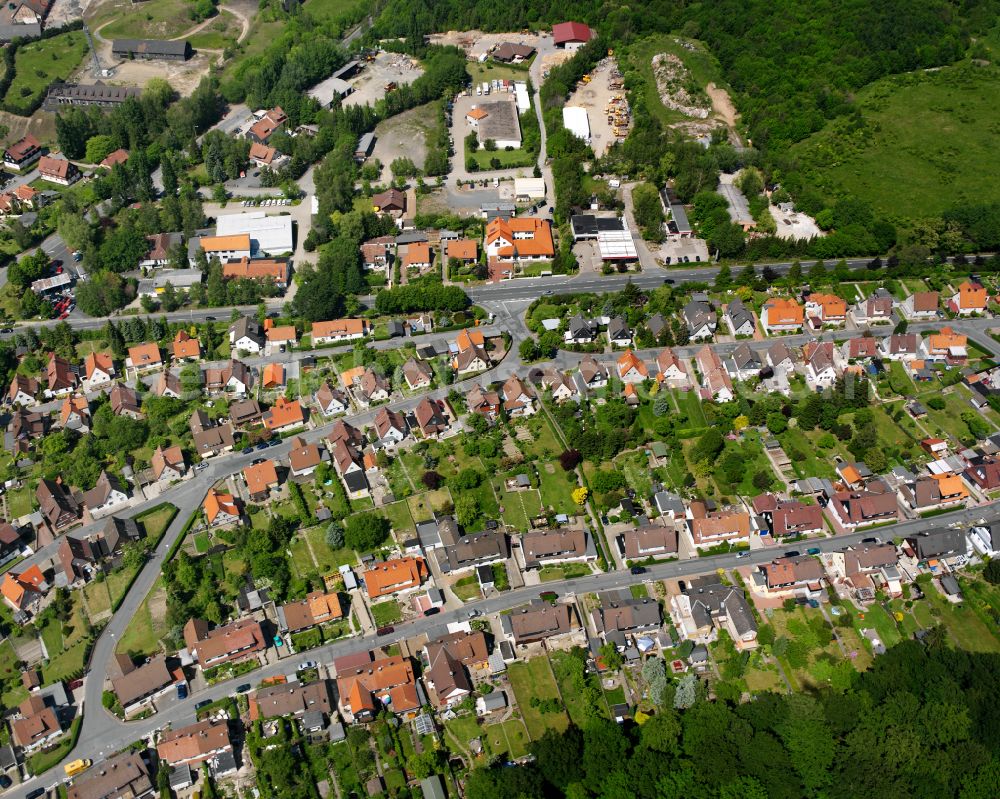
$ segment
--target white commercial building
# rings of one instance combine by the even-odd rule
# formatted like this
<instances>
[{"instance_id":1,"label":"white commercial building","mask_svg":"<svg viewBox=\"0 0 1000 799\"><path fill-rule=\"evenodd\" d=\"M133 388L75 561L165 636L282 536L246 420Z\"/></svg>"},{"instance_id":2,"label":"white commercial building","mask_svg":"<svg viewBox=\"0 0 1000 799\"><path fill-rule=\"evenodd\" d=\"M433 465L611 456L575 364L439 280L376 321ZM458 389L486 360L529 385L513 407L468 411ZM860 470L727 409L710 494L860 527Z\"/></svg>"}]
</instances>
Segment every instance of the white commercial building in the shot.
<instances>
[{"instance_id":1,"label":"white commercial building","mask_svg":"<svg viewBox=\"0 0 1000 799\"><path fill-rule=\"evenodd\" d=\"M568 106L563 107L563 119L564 127L577 137L589 143L591 134L590 129L588 113L586 109L582 107Z\"/></svg>"},{"instance_id":2,"label":"white commercial building","mask_svg":"<svg viewBox=\"0 0 1000 799\"><path fill-rule=\"evenodd\" d=\"M539 199L544 199L546 193L544 179L542 178L514 178L514 194L516 200L527 201Z\"/></svg>"},{"instance_id":3,"label":"white commercial building","mask_svg":"<svg viewBox=\"0 0 1000 799\"><path fill-rule=\"evenodd\" d=\"M597 239L600 256L603 261L636 261L638 257L637 249L631 232L625 228L621 230L602 230L598 232Z\"/></svg>"},{"instance_id":4,"label":"white commercial building","mask_svg":"<svg viewBox=\"0 0 1000 799\"><path fill-rule=\"evenodd\" d=\"M516 101L519 115L530 109L531 105L529 93L528 92L526 82L518 82L514 83Z\"/></svg>"},{"instance_id":5,"label":"white commercial building","mask_svg":"<svg viewBox=\"0 0 1000 799\"><path fill-rule=\"evenodd\" d=\"M217 220L217 237L244 234L248 234L251 241L251 257L276 256L293 252L292 218L288 215L267 216L263 211L250 212L219 216Z\"/></svg>"}]
</instances>

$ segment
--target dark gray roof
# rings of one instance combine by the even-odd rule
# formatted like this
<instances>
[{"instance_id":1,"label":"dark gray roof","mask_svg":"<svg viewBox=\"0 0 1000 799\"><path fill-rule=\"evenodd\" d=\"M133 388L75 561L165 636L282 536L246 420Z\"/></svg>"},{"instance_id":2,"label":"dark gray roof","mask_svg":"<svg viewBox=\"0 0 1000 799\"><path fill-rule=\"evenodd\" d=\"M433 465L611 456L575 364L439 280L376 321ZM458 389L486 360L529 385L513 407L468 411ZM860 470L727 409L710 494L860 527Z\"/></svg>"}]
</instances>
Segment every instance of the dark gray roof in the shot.
<instances>
[{"instance_id":1,"label":"dark gray roof","mask_svg":"<svg viewBox=\"0 0 1000 799\"><path fill-rule=\"evenodd\" d=\"M164 40L124 39L114 39L113 44L113 53L118 54L126 54L180 56L186 56L190 50L190 44L185 40L174 41Z\"/></svg>"},{"instance_id":2,"label":"dark gray roof","mask_svg":"<svg viewBox=\"0 0 1000 799\"><path fill-rule=\"evenodd\" d=\"M691 598L692 616L699 626L705 626L717 617L728 617L739 634L757 630L757 624L742 590L733 586L725 586L715 580L714 576L707 576L699 580L692 581L685 593Z\"/></svg>"},{"instance_id":3,"label":"dark gray roof","mask_svg":"<svg viewBox=\"0 0 1000 799\"><path fill-rule=\"evenodd\" d=\"M715 315L710 305L706 302L695 300L685 305L682 312L690 331L694 332L706 325L712 325L715 320Z\"/></svg>"},{"instance_id":4,"label":"dark gray roof","mask_svg":"<svg viewBox=\"0 0 1000 799\"><path fill-rule=\"evenodd\" d=\"M38 38L41 34L41 25L37 23L29 24L0 24L0 41L7 42L11 41L17 38Z\"/></svg>"},{"instance_id":5,"label":"dark gray roof","mask_svg":"<svg viewBox=\"0 0 1000 799\"><path fill-rule=\"evenodd\" d=\"M966 552L966 542L964 532L957 528L941 528L918 534L911 539L914 543L917 555L921 559L930 558L962 553Z\"/></svg>"},{"instance_id":6,"label":"dark gray roof","mask_svg":"<svg viewBox=\"0 0 1000 799\"><path fill-rule=\"evenodd\" d=\"M735 299L728 304L726 312L729 317L734 329L739 329L745 324L749 323L753 328L753 319L751 313L740 299Z\"/></svg>"},{"instance_id":7,"label":"dark gray roof","mask_svg":"<svg viewBox=\"0 0 1000 799\"><path fill-rule=\"evenodd\" d=\"M96 102L122 102L128 98L141 96L141 89L136 87L108 86L99 81L92 85L88 85L61 83L53 83L49 88L47 97L54 99L62 98Z\"/></svg>"},{"instance_id":8,"label":"dark gray roof","mask_svg":"<svg viewBox=\"0 0 1000 799\"><path fill-rule=\"evenodd\" d=\"M667 322L661 313L656 313L647 320L646 325L650 332L655 336L659 336L660 332L667 326Z\"/></svg>"},{"instance_id":9,"label":"dark gray roof","mask_svg":"<svg viewBox=\"0 0 1000 799\"><path fill-rule=\"evenodd\" d=\"M358 470L346 473L343 477L344 481L350 492L357 492L367 489L369 486L367 479L362 471Z\"/></svg>"}]
</instances>

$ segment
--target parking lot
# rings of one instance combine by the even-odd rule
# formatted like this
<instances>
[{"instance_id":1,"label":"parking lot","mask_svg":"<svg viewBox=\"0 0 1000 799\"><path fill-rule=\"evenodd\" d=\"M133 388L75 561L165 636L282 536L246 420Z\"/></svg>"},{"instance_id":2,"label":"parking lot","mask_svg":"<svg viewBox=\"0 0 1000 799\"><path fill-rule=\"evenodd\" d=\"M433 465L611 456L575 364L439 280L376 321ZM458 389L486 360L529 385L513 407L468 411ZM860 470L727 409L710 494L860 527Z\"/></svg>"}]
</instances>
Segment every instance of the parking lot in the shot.
<instances>
[{"instance_id":1,"label":"parking lot","mask_svg":"<svg viewBox=\"0 0 1000 799\"><path fill-rule=\"evenodd\" d=\"M393 53L379 52L373 62L367 64L357 78L350 81L354 91L341 102L345 106L362 105L367 104L374 105L376 101L382 98L386 92L385 87L389 84L405 85L414 82L424 71L417 61L406 55Z\"/></svg>"}]
</instances>

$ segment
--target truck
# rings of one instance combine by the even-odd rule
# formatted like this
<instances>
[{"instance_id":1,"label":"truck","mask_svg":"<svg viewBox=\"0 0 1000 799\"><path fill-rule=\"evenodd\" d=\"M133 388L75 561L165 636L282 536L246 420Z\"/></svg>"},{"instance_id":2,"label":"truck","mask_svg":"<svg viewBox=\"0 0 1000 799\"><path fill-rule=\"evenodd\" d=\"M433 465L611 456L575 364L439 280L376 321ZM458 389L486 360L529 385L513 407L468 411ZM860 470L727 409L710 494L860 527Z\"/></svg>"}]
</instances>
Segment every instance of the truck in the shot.
<instances>
[{"instance_id":1,"label":"truck","mask_svg":"<svg viewBox=\"0 0 1000 799\"><path fill-rule=\"evenodd\" d=\"M77 759L64 766L64 771L68 777L72 777L86 770L92 765L92 761L89 759Z\"/></svg>"}]
</instances>

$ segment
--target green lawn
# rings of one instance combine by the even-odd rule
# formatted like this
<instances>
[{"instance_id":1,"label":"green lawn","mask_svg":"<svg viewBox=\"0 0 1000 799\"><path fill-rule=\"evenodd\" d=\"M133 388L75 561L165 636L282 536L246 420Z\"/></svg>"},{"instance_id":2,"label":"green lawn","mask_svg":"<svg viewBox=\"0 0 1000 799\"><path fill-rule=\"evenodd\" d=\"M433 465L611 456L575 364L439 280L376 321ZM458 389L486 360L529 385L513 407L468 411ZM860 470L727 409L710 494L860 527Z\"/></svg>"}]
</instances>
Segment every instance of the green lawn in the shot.
<instances>
[{"instance_id":1,"label":"green lawn","mask_svg":"<svg viewBox=\"0 0 1000 799\"><path fill-rule=\"evenodd\" d=\"M191 7L190 0L160 0L134 8L128 0L119 0L101 7L90 22L94 28L110 19L114 20L101 30L101 36L107 40L118 38L131 38L168 39L179 36L196 25L188 13Z\"/></svg>"},{"instance_id":2,"label":"green lawn","mask_svg":"<svg viewBox=\"0 0 1000 799\"><path fill-rule=\"evenodd\" d=\"M26 515L30 515L33 509L33 494L28 486L26 485L20 488L11 490L7 495L8 510L12 519L17 519Z\"/></svg>"},{"instance_id":3,"label":"green lawn","mask_svg":"<svg viewBox=\"0 0 1000 799\"><path fill-rule=\"evenodd\" d=\"M538 468L540 485L541 503L544 508L551 508L557 513L573 514L577 509L572 499L572 493L578 485L575 474L571 472L565 472L559 464L555 462L540 463Z\"/></svg>"},{"instance_id":4,"label":"green lawn","mask_svg":"<svg viewBox=\"0 0 1000 799\"><path fill-rule=\"evenodd\" d=\"M934 618L947 629L956 646L969 651L982 652L1000 652L1000 642L995 631L986 625L967 602L956 606L949 603L932 585L925 585L925 594Z\"/></svg>"},{"instance_id":5,"label":"green lawn","mask_svg":"<svg viewBox=\"0 0 1000 799\"><path fill-rule=\"evenodd\" d=\"M387 625L394 624L402 619L402 614L398 604L395 600L390 599L372 605L370 609L376 627L383 627Z\"/></svg>"},{"instance_id":6,"label":"green lawn","mask_svg":"<svg viewBox=\"0 0 1000 799\"><path fill-rule=\"evenodd\" d=\"M193 49L224 49L227 45L235 43L241 31L241 25L234 15L223 9L212 22L200 31L187 38Z\"/></svg>"},{"instance_id":7,"label":"green lawn","mask_svg":"<svg viewBox=\"0 0 1000 799\"><path fill-rule=\"evenodd\" d=\"M137 517L137 521L141 522L146 532L147 539L151 542L157 542L164 533L178 511L173 504L165 503Z\"/></svg>"},{"instance_id":8,"label":"green lawn","mask_svg":"<svg viewBox=\"0 0 1000 799\"><path fill-rule=\"evenodd\" d=\"M42 678L45 685L58 681L72 678L81 675L85 665L88 641L82 640L51 657L48 664L42 666Z\"/></svg>"},{"instance_id":9,"label":"green lawn","mask_svg":"<svg viewBox=\"0 0 1000 799\"><path fill-rule=\"evenodd\" d=\"M86 40L82 31L71 31L46 39L40 39L20 46L15 57L15 75L4 98L6 104L14 106L30 106L55 81L65 81L77 68L87 52Z\"/></svg>"},{"instance_id":10,"label":"green lawn","mask_svg":"<svg viewBox=\"0 0 1000 799\"><path fill-rule=\"evenodd\" d=\"M570 563L572 564L544 566L540 571L540 581L547 582L582 577L591 574L590 568L584 564Z\"/></svg>"},{"instance_id":11,"label":"green lawn","mask_svg":"<svg viewBox=\"0 0 1000 799\"><path fill-rule=\"evenodd\" d=\"M568 726L569 720L565 710L554 713L541 713L539 709L531 706L531 698L536 696L539 700L558 699L558 689L547 659L543 657L536 657L526 661L521 661L510 664L507 673L515 694L525 725L532 740L540 738L548 728L562 732Z\"/></svg>"},{"instance_id":12,"label":"green lawn","mask_svg":"<svg viewBox=\"0 0 1000 799\"><path fill-rule=\"evenodd\" d=\"M320 574L325 575L336 571L342 565L355 565L357 561L356 553L350 549L344 548L332 551L326 542L326 531L325 526L316 526L308 529L300 534L308 539L318 564Z\"/></svg>"},{"instance_id":13,"label":"green lawn","mask_svg":"<svg viewBox=\"0 0 1000 799\"><path fill-rule=\"evenodd\" d=\"M459 599L463 602L469 602L482 598L481 590L476 576L473 574L460 579L452 586L452 590Z\"/></svg>"},{"instance_id":14,"label":"green lawn","mask_svg":"<svg viewBox=\"0 0 1000 799\"><path fill-rule=\"evenodd\" d=\"M470 714L457 717L444 722L445 729L452 734L459 743L463 749L469 750L469 742L474 739L481 737L483 728L481 728L475 715Z\"/></svg>"},{"instance_id":15,"label":"green lawn","mask_svg":"<svg viewBox=\"0 0 1000 799\"><path fill-rule=\"evenodd\" d=\"M902 640L902 636L895 621L881 605L873 604L866 612L854 614L855 624L859 631L863 628L874 628L883 644L888 648L894 645Z\"/></svg>"},{"instance_id":16,"label":"green lawn","mask_svg":"<svg viewBox=\"0 0 1000 799\"><path fill-rule=\"evenodd\" d=\"M111 610L111 599L108 589L107 580L100 581L91 581L84 587L83 591L89 611L92 617Z\"/></svg>"},{"instance_id":17,"label":"green lawn","mask_svg":"<svg viewBox=\"0 0 1000 799\"><path fill-rule=\"evenodd\" d=\"M387 519L392 527L394 537L399 541L404 541L414 536L416 531L414 521L410 513L409 507L405 501L399 501L378 509L377 514Z\"/></svg>"},{"instance_id":18,"label":"green lawn","mask_svg":"<svg viewBox=\"0 0 1000 799\"><path fill-rule=\"evenodd\" d=\"M5 708L11 708L27 697L27 691L23 686L21 680L21 671L17 665L17 656L13 645L10 639L5 639L0 645L0 685L2 685L2 694L0 700Z\"/></svg>"},{"instance_id":19,"label":"green lawn","mask_svg":"<svg viewBox=\"0 0 1000 799\"><path fill-rule=\"evenodd\" d=\"M818 477L833 478L837 475L832 465L832 461L828 454L818 448L815 443L815 434L811 440L810 435L796 427L789 427L786 431L778 436L780 442L785 452L789 456L794 473L799 477L813 476Z\"/></svg>"},{"instance_id":20,"label":"green lawn","mask_svg":"<svg viewBox=\"0 0 1000 799\"><path fill-rule=\"evenodd\" d=\"M135 656L147 656L161 651L160 640L170 633L166 618L166 590L160 577L129 623L118 642L116 650L123 653L129 653ZM154 617L153 608L157 611Z\"/></svg>"},{"instance_id":21,"label":"green lawn","mask_svg":"<svg viewBox=\"0 0 1000 799\"><path fill-rule=\"evenodd\" d=\"M555 651L550 656L550 663L571 721L581 728L585 726L591 717L591 712L584 695L577 687L574 676L576 668L582 668L582 662L571 654L563 651ZM586 679L590 679L594 684L600 686L597 678L593 675L587 675ZM617 701L624 702L624 692L622 692L622 699Z\"/></svg>"},{"instance_id":22,"label":"green lawn","mask_svg":"<svg viewBox=\"0 0 1000 799\"><path fill-rule=\"evenodd\" d=\"M491 752L497 753L506 751L511 759L516 759L522 757L528 753L528 744L530 740L524 723L521 719L511 718L504 722L484 728Z\"/></svg>"},{"instance_id":23,"label":"green lawn","mask_svg":"<svg viewBox=\"0 0 1000 799\"><path fill-rule=\"evenodd\" d=\"M407 499L407 503L412 519L418 523L433 518L434 512L440 512L448 503L452 502L450 491L446 488L441 488L434 491L428 491L413 496Z\"/></svg>"},{"instance_id":24,"label":"green lawn","mask_svg":"<svg viewBox=\"0 0 1000 799\"><path fill-rule=\"evenodd\" d=\"M1000 129L992 124L1000 98L1000 76L993 67L983 68L964 63L935 70L913 72L880 80L855 95L862 119L860 128L854 118L841 118L792 148L791 155L799 161L810 183L828 197L852 196L871 204L878 213L918 218L938 215L955 203L956 197L940 190L941 185L961 186L960 195L985 204L1000 199L1000 187L983 165L991 163L1000 143Z\"/></svg>"},{"instance_id":25,"label":"green lawn","mask_svg":"<svg viewBox=\"0 0 1000 799\"><path fill-rule=\"evenodd\" d=\"M467 162L470 158L477 164L480 171L522 167L530 167L534 161L533 155L522 149L507 150L503 149L498 149L492 152L485 149L480 149L473 151L466 149L465 157ZM493 165L493 159L499 160L499 165Z\"/></svg>"},{"instance_id":26,"label":"green lawn","mask_svg":"<svg viewBox=\"0 0 1000 799\"><path fill-rule=\"evenodd\" d=\"M106 581L113 605L120 600L127 590L141 567L131 568L122 567L118 570L108 574Z\"/></svg>"},{"instance_id":27,"label":"green lawn","mask_svg":"<svg viewBox=\"0 0 1000 799\"><path fill-rule=\"evenodd\" d=\"M467 70L472 80L474 85L493 80L504 80L525 81L529 79L528 72L529 63L527 62L520 68L496 62L491 59L482 63L470 61L467 65Z\"/></svg>"},{"instance_id":28,"label":"green lawn","mask_svg":"<svg viewBox=\"0 0 1000 799\"><path fill-rule=\"evenodd\" d=\"M197 554L206 554L211 547L210 538L208 532L204 531L201 531L194 536L194 543Z\"/></svg>"}]
</instances>

